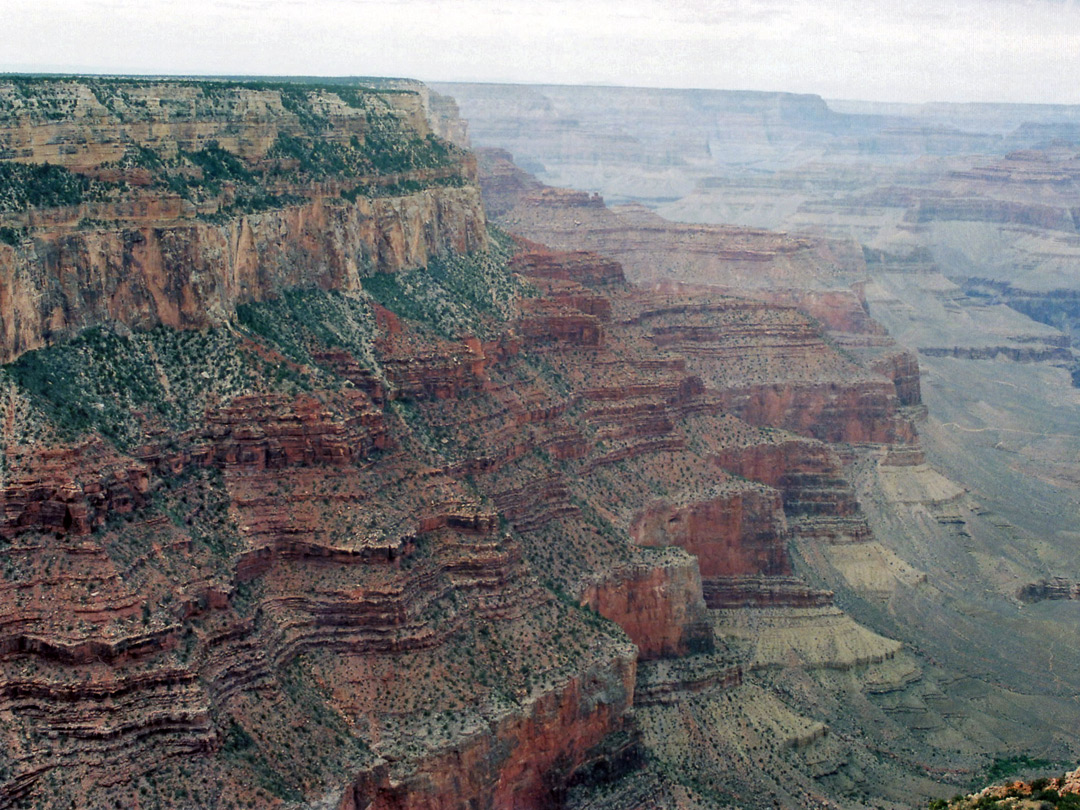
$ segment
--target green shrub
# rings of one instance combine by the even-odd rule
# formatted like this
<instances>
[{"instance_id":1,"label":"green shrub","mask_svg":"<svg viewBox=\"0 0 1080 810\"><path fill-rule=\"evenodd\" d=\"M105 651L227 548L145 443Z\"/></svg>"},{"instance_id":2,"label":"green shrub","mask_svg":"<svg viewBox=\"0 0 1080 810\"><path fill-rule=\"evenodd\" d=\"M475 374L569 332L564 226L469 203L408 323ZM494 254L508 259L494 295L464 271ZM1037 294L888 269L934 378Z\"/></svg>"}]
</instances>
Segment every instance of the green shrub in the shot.
<instances>
[{"instance_id":1,"label":"green shrub","mask_svg":"<svg viewBox=\"0 0 1080 810\"><path fill-rule=\"evenodd\" d=\"M399 316L428 326L441 336L454 339L466 334L488 337L499 331L505 323L514 317L516 303L529 289L509 268L510 248L493 237L490 250L471 254L450 254L432 259L427 267L388 273L377 273L361 280L364 290L379 303Z\"/></svg>"},{"instance_id":2,"label":"green shrub","mask_svg":"<svg viewBox=\"0 0 1080 810\"><path fill-rule=\"evenodd\" d=\"M335 348L346 350L363 366L373 369L375 365L373 349L375 334L375 319L368 302L333 291L316 288L287 290L274 300L239 305L236 310L238 324L280 350L283 354L299 363L313 364L312 351Z\"/></svg>"},{"instance_id":3,"label":"green shrub","mask_svg":"<svg viewBox=\"0 0 1080 810\"><path fill-rule=\"evenodd\" d=\"M0 162L0 211L19 211L31 208L45 208L77 205L87 200L103 198L110 189L119 188L117 184L104 183L70 171L64 167L47 164L29 164Z\"/></svg>"}]
</instances>

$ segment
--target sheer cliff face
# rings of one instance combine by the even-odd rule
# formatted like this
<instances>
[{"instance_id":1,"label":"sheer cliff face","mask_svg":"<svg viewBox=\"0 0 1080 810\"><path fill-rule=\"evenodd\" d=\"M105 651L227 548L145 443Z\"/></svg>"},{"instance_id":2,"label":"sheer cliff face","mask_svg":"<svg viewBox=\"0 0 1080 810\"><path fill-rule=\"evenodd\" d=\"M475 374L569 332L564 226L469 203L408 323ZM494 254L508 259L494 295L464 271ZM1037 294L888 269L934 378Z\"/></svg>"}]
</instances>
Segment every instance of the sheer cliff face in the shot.
<instances>
[{"instance_id":1,"label":"sheer cliff face","mask_svg":"<svg viewBox=\"0 0 1080 810\"><path fill-rule=\"evenodd\" d=\"M430 258L450 251L467 252L485 247L487 237L472 158L432 136L425 113L426 96L407 90L376 92L353 87L247 86L220 84L102 81L0 82L0 155L5 159L0 219L6 243L0 246L0 325L5 360L98 323L193 328L224 324L238 304L266 299L289 287L312 286L354 293L365 275L427 265Z\"/></svg>"},{"instance_id":2,"label":"sheer cliff face","mask_svg":"<svg viewBox=\"0 0 1080 810\"><path fill-rule=\"evenodd\" d=\"M487 242L478 190L466 187L425 190L399 197L362 198L354 202L321 198L216 224L178 217L83 229L61 225L34 228L18 246L0 245L0 320L6 360L96 324L114 322L146 329L158 324L180 329L224 324L238 304L267 299L290 287L312 286L355 293L362 278L378 272L426 265L432 256L477 249Z\"/></svg>"}]
</instances>

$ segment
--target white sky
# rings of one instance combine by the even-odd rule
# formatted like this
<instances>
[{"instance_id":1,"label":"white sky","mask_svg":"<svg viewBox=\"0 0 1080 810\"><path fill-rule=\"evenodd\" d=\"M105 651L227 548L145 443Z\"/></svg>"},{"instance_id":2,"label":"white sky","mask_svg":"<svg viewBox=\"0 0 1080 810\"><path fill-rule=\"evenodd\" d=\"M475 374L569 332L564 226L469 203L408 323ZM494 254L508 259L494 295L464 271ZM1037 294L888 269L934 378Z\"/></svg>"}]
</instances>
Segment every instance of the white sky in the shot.
<instances>
[{"instance_id":1,"label":"white sky","mask_svg":"<svg viewBox=\"0 0 1080 810\"><path fill-rule=\"evenodd\" d=\"M816 93L826 97L894 101L996 101L1080 103L1080 0L631 0L219 0L0 0L0 71L223 74L388 75L425 79L773 90Z\"/></svg>"}]
</instances>

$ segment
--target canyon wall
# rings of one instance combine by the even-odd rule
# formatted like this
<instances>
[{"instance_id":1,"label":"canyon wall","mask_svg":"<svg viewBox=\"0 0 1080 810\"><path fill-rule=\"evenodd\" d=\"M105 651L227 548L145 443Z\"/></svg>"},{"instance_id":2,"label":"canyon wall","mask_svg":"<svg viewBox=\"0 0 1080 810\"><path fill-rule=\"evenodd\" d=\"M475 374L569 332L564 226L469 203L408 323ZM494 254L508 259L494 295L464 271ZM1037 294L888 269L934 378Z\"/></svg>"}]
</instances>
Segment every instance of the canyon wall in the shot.
<instances>
[{"instance_id":1,"label":"canyon wall","mask_svg":"<svg viewBox=\"0 0 1080 810\"><path fill-rule=\"evenodd\" d=\"M397 87L378 92L354 87L175 82L42 80L27 91L14 79L0 85L0 157L22 164L59 166L48 179L5 179L5 194L18 194L18 181L57 201L47 207L18 208L13 201L0 204L0 221L9 237L0 247L0 325L4 361L99 323L117 323L144 329L160 324L175 328L200 328L227 322L237 304L268 299L291 287L312 286L355 293L363 276L426 265L435 256L484 248L488 238L471 156L441 145L433 136L425 113L427 94Z\"/></svg>"},{"instance_id":2,"label":"canyon wall","mask_svg":"<svg viewBox=\"0 0 1080 810\"><path fill-rule=\"evenodd\" d=\"M887 770L849 741L884 726L887 768L914 746L905 718L937 689L900 648L841 613L851 594L883 613L918 587L918 578L879 576L860 591L832 571L902 567L877 547L849 476L880 457L898 476L923 470L912 421L920 402L918 363L869 319L865 256L834 240L753 229L669 224L639 209L610 210L597 195L544 187L496 153L480 163L430 133L463 143L467 133L452 103L406 79L375 87L56 82L22 100L6 90L9 189L36 189L40 202L0 210L5 364L0 399L4 446L0 642L0 726L9 744L0 774L0 805L291 805L382 808L654 806L720 806L760 794L791 808L849 793ZM837 117L813 97L742 98L745 121L830 127ZM68 169L41 188L21 168L53 155ZM487 229L478 184L491 211L513 234ZM668 275L681 265L688 283L629 284Z\"/></svg>"},{"instance_id":3,"label":"canyon wall","mask_svg":"<svg viewBox=\"0 0 1080 810\"><path fill-rule=\"evenodd\" d=\"M0 245L0 326L4 341L4 361L99 323L119 323L145 329L159 324L175 328L198 328L225 323L238 304L269 299L284 289L306 285L355 293L364 275L426 265L431 258L452 251L465 252L483 247L487 238L478 190L450 188L422 191L405 196L348 202L319 200L217 224L197 221L91 230L35 229L31 244Z\"/></svg>"}]
</instances>

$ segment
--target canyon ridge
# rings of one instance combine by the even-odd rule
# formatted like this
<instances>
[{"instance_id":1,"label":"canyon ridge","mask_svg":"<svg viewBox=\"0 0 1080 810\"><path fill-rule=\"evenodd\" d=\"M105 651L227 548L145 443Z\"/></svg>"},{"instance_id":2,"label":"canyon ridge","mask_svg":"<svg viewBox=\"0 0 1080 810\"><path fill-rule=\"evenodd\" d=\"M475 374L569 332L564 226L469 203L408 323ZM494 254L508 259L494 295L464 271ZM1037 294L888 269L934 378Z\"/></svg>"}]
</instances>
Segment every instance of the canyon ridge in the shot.
<instances>
[{"instance_id":1,"label":"canyon ridge","mask_svg":"<svg viewBox=\"0 0 1080 810\"><path fill-rule=\"evenodd\" d=\"M1079 115L1074 109L972 106L883 109L777 94L443 85L388 79L251 81L0 77L0 415L3 419L0 635L0 807L627 808L909 808L966 791L1005 763L1078 761L1076 513L1075 254Z\"/></svg>"}]
</instances>

